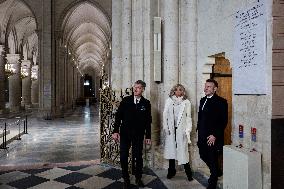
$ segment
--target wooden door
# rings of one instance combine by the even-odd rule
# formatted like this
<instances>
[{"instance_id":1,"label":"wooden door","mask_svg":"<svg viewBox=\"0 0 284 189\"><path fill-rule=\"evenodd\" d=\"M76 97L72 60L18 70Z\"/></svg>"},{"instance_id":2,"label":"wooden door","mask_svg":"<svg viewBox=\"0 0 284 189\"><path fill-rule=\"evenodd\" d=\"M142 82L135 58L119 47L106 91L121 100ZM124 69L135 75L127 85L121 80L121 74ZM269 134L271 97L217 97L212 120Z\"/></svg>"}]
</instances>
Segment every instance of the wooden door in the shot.
<instances>
[{"instance_id":1,"label":"wooden door","mask_svg":"<svg viewBox=\"0 0 284 189\"><path fill-rule=\"evenodd\" d=\"M228 103L228 123L225 130L224 137L224 144L229 146L232 142L231 138L232 128L231 121L232 123L232 71L230 67L230 63L228 59L226 59L223 57L216 57L215 60L215 64L213 67L213 74L212 72L211 78L215 79L218 83L218 87L217 94L222 97L226 99Z\"/></svg>"}]
</instances>

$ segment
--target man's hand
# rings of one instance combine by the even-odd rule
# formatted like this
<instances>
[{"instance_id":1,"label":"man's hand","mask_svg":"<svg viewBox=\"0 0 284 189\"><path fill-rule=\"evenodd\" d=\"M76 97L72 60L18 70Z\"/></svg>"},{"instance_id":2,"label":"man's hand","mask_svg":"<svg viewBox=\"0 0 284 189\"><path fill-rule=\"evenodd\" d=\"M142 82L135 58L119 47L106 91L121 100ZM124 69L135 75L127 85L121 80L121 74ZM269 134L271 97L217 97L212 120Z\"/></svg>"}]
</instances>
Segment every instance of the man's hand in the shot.
<instances>
[{"instance_id":1,"label":"man's hand","mask_svg":"<svg viewBox=\"0 0 284 189\"><path fill-rule=\"evenodd\" d=\"M116 142L120 141L120 134L118 133L114 133L113 132L112 137L115 141Z\"/></svg>"},{"instance_id":2,"label":"man's hand","mask_svg":"<svg viewBox=\"0 0 284 189\"><path fill-rule=\"evenodd\" d=\"M207 142L208 146L212 146L210 145L214 146L216 138L212 135L211 135L207 137Z\"/></svg>"},{"instance_id":3,"label":"man's hand","mask_svg":"<svg viewBox=\"0 0 284 189\"><path fill-rule=\"evenodd\" d=\"M148 145L152 144L151 143L151 139L145 139L145 143Z\"/></svg>"}]
</instances>

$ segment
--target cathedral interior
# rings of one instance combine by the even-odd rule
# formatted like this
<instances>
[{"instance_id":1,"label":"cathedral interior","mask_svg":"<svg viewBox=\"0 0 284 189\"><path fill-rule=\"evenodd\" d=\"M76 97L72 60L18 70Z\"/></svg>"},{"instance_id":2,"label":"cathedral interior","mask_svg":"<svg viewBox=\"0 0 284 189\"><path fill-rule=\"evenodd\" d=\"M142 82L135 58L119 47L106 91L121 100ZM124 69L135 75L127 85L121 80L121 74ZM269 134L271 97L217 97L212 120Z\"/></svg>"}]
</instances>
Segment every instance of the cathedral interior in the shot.
<instances>
[{"instance_id":1,"label":"cathedral interior","mask_svg":"<svg viewBox=\"0 0 284 189\"><path fill-rule=\"evenodd\" d=\"M119 161L119 147L111 137L115 113L122 98L132 94L133 83L139 79L147 83L143 96L151 102L152 118L151 135L153 144L144 146L143 153L144 166L142 179L147 188L159 189L184 188L206 189L210 173L205 163L200 159L196 131L200 101L204 94L204 84L207 79L215 79L219 84L217 94L228 101L228 123L225 130L224 139L225 146L222 161L224 175L218 178L218 188L257 189L283 188L284 166L283 136L284 132L284 37L284 0L81 0L0 0L0 161L0 189L50 188L59 189L66 188L101 189L122 188L123 181ZM167 180L167 162L163 157L165 139L162 130L163 109L171 88L178 83L183 84L191 104L192 120L191 143L189 147L190 161L193 171L193 181L188 181L182 166L178 166L176 178ZM136 187L132 178L131 187ZM247 27L242 23L249 20Z\"/></svg>"}]
</instances>

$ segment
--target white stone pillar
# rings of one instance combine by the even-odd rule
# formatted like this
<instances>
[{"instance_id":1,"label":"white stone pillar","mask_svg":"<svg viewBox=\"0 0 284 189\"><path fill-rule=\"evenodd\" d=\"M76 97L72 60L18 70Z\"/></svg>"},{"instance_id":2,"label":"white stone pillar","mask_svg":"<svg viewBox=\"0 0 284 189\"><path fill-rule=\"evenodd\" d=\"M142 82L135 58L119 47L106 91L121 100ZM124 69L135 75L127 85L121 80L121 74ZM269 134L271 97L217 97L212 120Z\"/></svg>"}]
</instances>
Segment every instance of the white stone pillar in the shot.
<instances>
[{"instance_id":1,"label":"white stone pillar","mask_svg":"<svg viewBox=\"0 0 284 189\"><path fill-rule=\"evenodd\" d=\"M23 78L22 81L22 105L26 106L30 106L31 104L31 73L31 61L29 60L22 60L21 67L25 71L28 73L27 77Z\"/></svg>"},{"instance_id":2,"label":"white stone pillar","mask_svg":"<svg viewBox=\"0 0 284 189\"><path fill-rule=\"evenodd\" d=\"M32 65L32 76L31 93L31 102L33 106L38 107L39 99L39 91L38 74L38 65L34 65L33 67Z\"/></svg>"},{"instance_id":3,"label":"white stone pillar","mask_svg":"<svg viewBox=\"0 0 284 189\"><path fill-rule=\"evenodd\" d=\"M143 12L146 12L144 6L144 0L135 0L133 1L132 2L132 82L136 81L137 80L144 80L144 51L143 53L144 47L143 48L144 42L143 44L144 37L144 27L146 27L143 22L145 18Z\"/></svg>"},{"instance_id":4,"label":"white stone pillar","mask_svg":"<svg viewBox=\"0 0 284 189\"><path fill-rule=\"evenodd\" d=\"M122 58L121 57L121 50L122 46L121 37L121 29L122 29L121 25L122 21L121 17L122 11L122 2L119 0L120 1L115 0L117 1L112 1L112 44L111 53L112 59L111 78L111 85L113 90L117 90L118 91L121 89L122 85L122 76L121 71L122 67L121 62Z\"/></svg>"},{"instance_id":5,"label":"white stone pillar","mask_svg":"<svg viewBox=\"0 0 284 189\"><path fill-rule=\"evenodd\" d=\"M164 97L166 98L168 95L172 86L179 82L179 1L177 0L168 0L164 2L163 1L164 19L164 30L163 28L164 35L163 33L164 39L164 46L163 44L164 50L163 56L164 58L163 62L164 64L164 72L163 76L164 82L164 90L165 94Z\"/></svg>"},{"instance_id":6,"label":"white stone pillar","mask_svg":"<svg viewBox=\"0 0 284 189\"><path fill-rule=\"evenodd\" d=\"M197 114L198 110L197 101L200 101L197 98L197 93L196 89L197 77L196 73L197 67L197 59L196 61L197 55L197 0L181 0L180 3L180 53L180 82L185 86L190 102L191 100L192 110L193 127L192 131L193 135L192 136L196 136ZM190 146L190 153L192 161L192 166L195 167L200 164L200 160L199 153L197 145L197 137L192 137L192 143Z\"/></svg>"},{"instance_id":7,"label":"white stone pillar","mask_svg":"<svg viewBox=\"0 0 284 189\"><path fill-rule=\"evenodd\" d=\"M5 62L4 55L5 57L4 53L5 51L4 49L4 45L0 45L0 112L4 110L2 109L5 109Z\"/></svg>"},{"instance_id":8,"label":"white stone pillar","mask_svg":"<svg viewBox=\"0 0 284 189\"><path fill-rule=\"evenodd\" d=\"M15 72L13 75L9 76L9 105L10 111L14 112L20 110L21 100L21 87L20 68L20 64L19 59L20 61L20 55L18 54L7 54L6 58L8 62L6 63L9 63L14 70L15 68Z\"/></svg>"},{"instance_id":9,"label":"white stone pillar","mask_svg":"<svg viewBox=\"0 0 284 189\"><path fill-rule=\"evenodd\" d=\"M132 83L132 72L131 55L132 51L131 42L132 41L131 36L131 24L132 26L131 19L131 0L123 0L122 3L122 50L122 70L123 76L122 74L123 79L122 86L123 89L130 87Z\"/></svg>"}]
</instances>

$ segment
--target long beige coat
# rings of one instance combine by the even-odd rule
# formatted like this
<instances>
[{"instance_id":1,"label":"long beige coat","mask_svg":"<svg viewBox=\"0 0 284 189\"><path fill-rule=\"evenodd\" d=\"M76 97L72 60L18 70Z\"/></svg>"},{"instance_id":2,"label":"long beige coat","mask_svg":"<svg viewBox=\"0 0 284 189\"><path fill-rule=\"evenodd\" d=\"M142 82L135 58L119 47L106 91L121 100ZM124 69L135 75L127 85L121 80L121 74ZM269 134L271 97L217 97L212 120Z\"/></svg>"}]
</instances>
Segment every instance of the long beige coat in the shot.
<instances>
[{"instance_id":1,"label":"long beige coat","mask_svg":"<svg viewBox=\"0 0 284 189\"><path fill-rule=\"evenodd\" d=\"M191 105L190 101L186 99L187 100L182 101L180 111L178 115L176 135L176 140L175 140L174 117L173 110L173 106L174 102L171 98L167 98L163 114L163 127L165 135L165 139L164 158L167 159L175 159L177 160L179 165L188 163L189 161L189 155L188 146L191 142L190 137L190 133L192 129L191 106Z\"/></svg>"}]
</instances>

